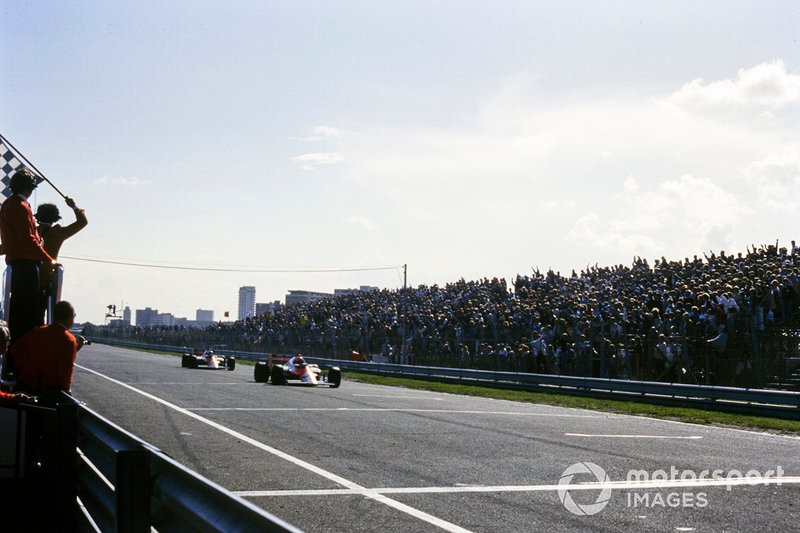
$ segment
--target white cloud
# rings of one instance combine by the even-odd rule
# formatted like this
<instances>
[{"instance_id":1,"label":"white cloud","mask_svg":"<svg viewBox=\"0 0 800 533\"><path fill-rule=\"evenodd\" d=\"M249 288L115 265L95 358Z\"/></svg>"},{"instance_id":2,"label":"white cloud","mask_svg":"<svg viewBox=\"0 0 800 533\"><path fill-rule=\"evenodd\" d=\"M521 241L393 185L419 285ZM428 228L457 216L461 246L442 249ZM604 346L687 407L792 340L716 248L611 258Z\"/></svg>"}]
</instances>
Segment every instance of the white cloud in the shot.
<instances>
[{"instance_id":1,"label":"white cloud","mask_svg":"<svg viewBox=\"0 0 800 533\"><path fill-rule=\"evenodd\" d=\"M152 183L150 179L144 179L137 177L132 177L128 178L124 177L116 177L105 176L95 179L93 183L101 185L114 186L137 187L148 185Z\"/></svg>"},{"instance_id":2,"label":"white cloud","mask_svg":"<svg viewBox=\"0 0 800 533\"><path fill-rule=\"evenodd\" d=\"M685 175L676 180L665 181L652 190L642 190L637 186L630 186L635 180L630 177L626 179L623 189L614 203L616 208L606 220L594 212L582 216L575 223L568 236L580 244L587 244L600 248L612 246L626 250L630 256L637 255L648 257L665 255L673 257L688 254L688 250L731 249L734 234L743 217L748 217L752 211L734 194L706 179Z\"/></svg>"},{"instance_id":3,"label":"white cloud","mask_svg":"<svg viewBox=\"0 0 800 533\"><path fill-rule=\"evenodd\" d=\"M757 189L759 197L769 208L795 212L798 206L798 195L800 195L800 146L796 144L787 147L780 153L774 153L751 163L744 170L745 180Z\"/></svg>"},{"instance_id":4,"label":"white cloud","mask_svg":"<svg viewBox=\"0 0 800 533\"><path fill-rule=\"evenodd\" d=\"M304 170L309 171L320 165L334 165L342 163L345 159L343 154L336 152L331 152L327 153L311 153L293 157L292 161L302 163L301 168Z\"/></svg>"},{"instance_id":5,"label":"white cloud","mask_svg":"<svg viewBox=\"0 0 800 533\"><path fill-rule=\"evenodd\" d=\"M292 139L305 142L312 142L338 139L341 135L341 131L338 128L326 126L317 126L313 128L313 131L312 135L304 137L293 137Z\"/></svg>"},{"instance_id":6,"label":"white cloud","mask_svg":"<svg viewBox=\"0 0 800 533\"><path fill-rule=\"evenodd\" d=\"M770 63L764 63L748 69L739 69L736 79L728 79L704 83L703 79L696 79L686 84L679 90L669 97L669 101L682 107L694 108L704 106L750 106L772 108L779 108L796 101L800 100L800 75L788 73L783 61L778 60Z\"/></svg>"},{"instance_id":7,"label":"white cloud","mask_svg":"<svg viewBox=\"0 0 800 533\"><path fill-rule=\"evenodd\" d=\"M340 132L337 128L324 126L318 126L314 128L314 135L319 137L326 138L337 138L340 136Z\"/></svg>"},{"instance_id":8,"label":"white cloud","mask_svg":"<svg viewBox=\"0 0 800 533\"><path fill-rule=\"evenodd\" d=\"M447 242L456 261L459 239L469 234L470 246L488 253L503 242L503 256L534 257L536 261L566 269L590 261L605 264L629 261L632 256L673 258L709 250L740 250L746 243L770 241L792 227L788 201L783 212L765 208L754 188L774 199L791 191L797 199L798 146L785 150L797 137L793 121L751 120L765 110L766 104L742 113L727 113L740 105L718 98L713 117L683 109L670 100L652 97L557 101L543 99L531 89L532 77L513 76L482 106L478 121L465 128L375 128L350 134L341 140L348 164L346 175L354 192L368 199L363 205L378 206L367 213L374 220L401 216L408 234L419 235L419 247L437 249ZM732 84L743 94L755 93L753 77L773 80L778 86L791 87L798 77L787 74L782 63L742 71ZM757 102L790 101L788 88L781 98L753 99ZM789 105L779 110L768 108L785 119ZM696 85L701 89L718 86L713 82ZM465 254L461 261L475 260Z\"/></svg>"},{"instance_id":9,"label":"white cloud","mask_svg":"<svg viewBox=\"0 0 800 533\"><path fill-rule=\"evenodd\" d=\"M629 232L611 231L609 227L605 225L597 213L592 212L578 218L570 232L569 237L580 244L588 243L598 247L612 247L625 249L630 257L636 254L646 256L652 255L654 251L661 249L663 245L658 239L636 232L635 228L629 226ZM610 226L618 226L620 221L613 221Z\"/></svg>"}]
</instances>

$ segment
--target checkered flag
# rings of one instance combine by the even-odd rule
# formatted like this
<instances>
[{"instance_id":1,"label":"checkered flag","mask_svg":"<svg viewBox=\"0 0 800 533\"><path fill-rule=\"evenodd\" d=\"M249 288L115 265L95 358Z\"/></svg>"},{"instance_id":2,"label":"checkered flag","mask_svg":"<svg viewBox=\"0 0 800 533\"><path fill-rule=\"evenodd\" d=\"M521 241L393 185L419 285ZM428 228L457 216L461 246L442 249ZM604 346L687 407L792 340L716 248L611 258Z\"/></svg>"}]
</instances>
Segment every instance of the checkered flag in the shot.
<instances>
[{"instance_id":1,"label":"checkered flag","mask_svg":"<svg viewBox=\"0 0 800 533\"><path fill-rule=\"evenodd\" d=\"M3 199L10 197L13 194L9 186L11 178L15 172L23 168L27 168L20 160L17 156L7 145L4 139L0 138L0 182L2 182L3 187L2 191ZM36 180L36 184L40 184L44 180L34 172L32 172Z\"/></svg>"}]
</instances>

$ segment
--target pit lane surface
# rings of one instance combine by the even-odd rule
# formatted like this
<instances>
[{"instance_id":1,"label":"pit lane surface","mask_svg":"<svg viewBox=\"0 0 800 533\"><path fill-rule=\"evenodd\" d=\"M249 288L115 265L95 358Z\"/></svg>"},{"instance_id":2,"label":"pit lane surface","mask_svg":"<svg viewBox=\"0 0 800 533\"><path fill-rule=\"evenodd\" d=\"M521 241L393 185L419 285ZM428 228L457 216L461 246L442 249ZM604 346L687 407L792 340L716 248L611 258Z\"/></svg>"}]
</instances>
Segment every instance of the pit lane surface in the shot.
<instances>
[{"instance_id":1,"label":"pit lane surface","mask_svg":"<svg viewBox=\"0 0 800 533\"><path fill-rule=\"evenodd\" d=\"M94 344L83 348L78 357L73 386L73 395L92 409L159 448L186 466L302 529L310 531L580 531L591 530L618 531L798 531L800 523L800 439L618 415L346 382L338 389L275 386L254 383L252 366L239 364L234 371L180 368L180 358ZM720 470L725 476L734 471L767 473L780 467L787 478L780 484L734 485L693 485L645 486L626 483L630 470L669 472L674 467L678 473ZM596 463L612 482L585 490L570 488L559 497L558 484L567 468L579 463ZM576 473L571 483L599 482L593 474ZM613 487L605 507L602 487ZM567 506L580 513L602 508L596 514L576 515Z\"/></svg>"}]
</instances>

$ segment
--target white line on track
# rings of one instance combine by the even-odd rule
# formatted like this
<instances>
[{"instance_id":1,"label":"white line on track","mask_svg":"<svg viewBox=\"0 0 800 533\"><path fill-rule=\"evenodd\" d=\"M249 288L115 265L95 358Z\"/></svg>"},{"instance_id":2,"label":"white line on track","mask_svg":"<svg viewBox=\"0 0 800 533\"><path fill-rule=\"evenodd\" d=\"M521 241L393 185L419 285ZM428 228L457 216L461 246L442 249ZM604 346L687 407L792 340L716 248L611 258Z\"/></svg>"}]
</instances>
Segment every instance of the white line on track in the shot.
<instances>
[{"instance_id":1,"label":"white line on track","mask_svg":"<svg viewBox=\"0 0 800 533\"><path fill-rule=\"evenodd\" d=\"M555 484L535 485L465 486L427 487L389 487L358 490L344 489L293 490L257 491L236 491L236 495L252 497L317 496L391 494L434 494L524 492L542 492L564 490L597 490L606 488L620 490L639 490L661 488L688 488L771 485L800 484L800 476L786 476L780 477L753 479L742 478L702 479L674 479L639 481L618 481L581 483L564 485Z\"/></svg>"},{"instance_id":2,"label":"white line on track","mask_svg":"<svg viewBox=\"0 0 800 533\"><path fill-rule=\"evenodd\" d=\"M418 396L396 395L389 395L367 394L353 394L354 397L370 397L392 399L418 399L440 401L443 399L438 397Z\"/></svg>"},{"instance_id":3,"label":"white line on track","mask_svg":"<svg viewBox=\"0 0 800 533\"><path fill-rule=\"evenodd\" d=\"M445 530L454 533L470 533L468 530L378 493L370 493L368 489L337 475L268 445L262 443L248 436L230 429L224 426L139 389L91 369L76 364L75 366L121 386L176 411L208 425L231 436L307 470L345 487L350 491L362 493L367 497Z\"/></svg>"},{"instance_id":4,"label":"white line on track","mask_svg":"<svg viewBox=\"0 0 800 533\"><path fill-rule=\"evenodd\" d=\"M204 408L200 407L198 408L188 408L189 411L320 411L387 412L440 413L440 414L505 415L515 416L538 417L577 418L618 418L617 416L609 415L587 415L569 414L495 411L460 410L434 409L394 408L352 408L348 407L330 408L308 408L278 407L270 408L266 407L246 408L238 408L212 407Z\"/></svg>"},{"instance_id":5,"label":"white line on track","mask_svg":"<svg viewBox=\"0 0 800 533\"><path fill-rule=\"evenodd\" d=\"M702 439L702 436L686 436L664 435L647 435L625 434L589 434L569 433L565 433L564 436L581 437L604 438L618 438L641 439L662 439L693 440Z\"/></svg>"},{"instance_id":6,"label":"white line on track","mask_svg":"<svg viewBox=\"0 0 800 533\"><path fill-rule=\"evenodd\" d=\"M242 385L242 382L210 382L206 381L198 382L175 382L153 381L142 381L138 382L131 382L132 384L141 385L177 385L184 386L182 385L191 386L201 385L203 386L226 385Z\"/></svg>"}]
</instances>

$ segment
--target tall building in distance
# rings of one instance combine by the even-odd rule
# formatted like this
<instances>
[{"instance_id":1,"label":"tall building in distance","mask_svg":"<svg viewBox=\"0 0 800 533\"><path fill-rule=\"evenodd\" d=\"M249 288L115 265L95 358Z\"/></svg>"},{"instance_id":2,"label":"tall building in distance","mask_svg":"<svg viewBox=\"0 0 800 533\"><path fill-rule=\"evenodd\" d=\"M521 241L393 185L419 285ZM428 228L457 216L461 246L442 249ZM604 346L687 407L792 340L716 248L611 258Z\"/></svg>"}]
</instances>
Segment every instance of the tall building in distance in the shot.
<instances>
[{"instance_id":1,"label":"tall building in distance","mask_svg":"<svg viewBox=\"0 0 800 533\"><path fill-rule=\"evenodd\" d=\"M239 288L238 313L238 319L242 320L246 318L255 316L256 296L256 290L254 286L244 286Z\"/></svg>"},{"instance_id":2,"label":"tall building in distance","mask_svg":"<svg viewBox=\"0 0 800 533\"><path fill-rule=\"evenodd\" d=\"M135 313L136 321L136 326L142 327L155 325L158 321L158 311L149 307L144 308L146 309L137 309Z\"/></svg>"}]
</instances>

